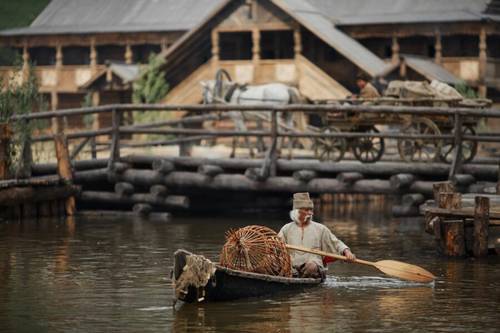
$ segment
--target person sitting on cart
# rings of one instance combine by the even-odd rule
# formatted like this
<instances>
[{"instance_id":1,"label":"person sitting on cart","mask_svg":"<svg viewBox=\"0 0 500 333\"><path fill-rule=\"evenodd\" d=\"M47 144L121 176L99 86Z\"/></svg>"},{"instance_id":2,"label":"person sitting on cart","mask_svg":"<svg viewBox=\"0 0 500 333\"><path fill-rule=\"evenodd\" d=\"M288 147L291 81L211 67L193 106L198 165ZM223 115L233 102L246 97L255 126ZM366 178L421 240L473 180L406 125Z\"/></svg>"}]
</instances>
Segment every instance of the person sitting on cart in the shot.
<instances>
[{"instance_id":1,"label":"person sitting on cart","mask_svg":"<svg viewBox=\"0 0 500 333\"><path fill-rule=\"evenodd\" d=\"M348 261L354 261L356 257L345 244L334 235L325 225L312 221L313 211L313 203L309 196L309 193L295 193L293 196L293 209L290 213L291 222L283 226L277 235L288 244L334 253L342 254L347 257ZM297 251L290 251L293 269L295 276L306 278L320 278L324 280L326 276L326 264L321 256L313 254Z\"/></svg>"},{"instance_id":2,"label":"person sitting on cart","mask_svg":"<svg viewBox=\"0 0 500 333\"><path fill-rule=\"evenodd\" d=\"M370 99L377 98L381 97L381 96L378 91L369 81L370 81L369 77L365 74L361 73L357 75L356 80L356 84L360 90L358 95L356 97L359 99Z\"/></svg>"}]
</instances>

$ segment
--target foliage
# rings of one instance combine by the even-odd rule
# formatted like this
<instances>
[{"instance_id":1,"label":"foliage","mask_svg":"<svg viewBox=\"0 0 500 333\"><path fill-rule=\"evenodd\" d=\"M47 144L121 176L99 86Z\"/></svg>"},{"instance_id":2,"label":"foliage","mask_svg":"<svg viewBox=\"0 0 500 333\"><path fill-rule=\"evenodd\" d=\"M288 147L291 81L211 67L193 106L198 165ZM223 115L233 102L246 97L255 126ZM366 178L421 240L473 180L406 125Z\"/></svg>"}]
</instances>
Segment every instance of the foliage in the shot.
<instances>
[{"instance_id":1,"label":"foliage","mask_svg":"<svg viewBox=\"0 0 500 333\"><path fill-rule=\"evenodd\" d=\"M15 1L0 1L0 30L17 27L28 26L39 14L47 5L51 0L17 0Z\"/></svg>"},{"instance_id":2,"label":"foliage","mask_svg":"<svg viewBox=\"0 0 500 333\"><path fill-rule=\"evenodd\" d=\"M135 81L133 85L133 92L132 99L134 103L145 103L149 104L156 103L163 99L168 92L169 86L165 79L164 73L160 70L165 61L165 60L153 54L151 54L147 65L142 69L138 80Z\"/></svg>"},{"instance_id":3,"label":"foliage","mask_svg":"<svg viewBox=\"0 0 500 333\"><path fill-rule=\"evenodd\" d=\"M28 26L39 14L47 5L51 0L20 0L12 1L4 0L0 2L0 30L12 28ZM10 66L14 64L16 56L18 52L12 48L6 47L0 47L0 64Z\"/></svg>"},{"instance_id":4,"label":"foliage","mask_svg":"<svg viewBox=\"0 0 500 333\"><path fill-rule=\"evenodd\" d=\"M465 98L473 99L478 98L478 95L476 91L469 86L468 86L466 82L463 81L455 85L455 89Z\"/></svg>"},{"instance_id":5,"label":"foliage","mask_svg":"<svg viewBox=\"0 0 500 333\"><path fill-rule=\"evenodd\" d=\"M21 115L28 114L35 110L45 109L45 105L42 96L39 92L38 82L31 66L24 68L18 65L18 70L14 71L14 74L6 80L2 79L0 82L0 123L8 123L13 133L8 150L8 154L10 158L8 162L11 170L16 171L21 170L23 161L21 154L24 148L25 144L29 145L32 131L41 125L33 121L13 121L11 118L16 115Z\"/></svg>"},{"instance_id":6,"label":"foliage","mask_svg":"<svg viewBox=\"0 0 500 333\"><path fill-rule=\"evenodd\" d=\"M166 95L169 89L169 85L166 81L165 76L161 68L166 61L162 58L158 57L154 54L151 54L147 65L141 70L139 78L134 82L133 87L132 99L133 103L138 104L146 103L147 104L152 104L160 102ZM167 119L169 118L169 113L143 111L134 113L134 123L152 123Z\"/></svg>"}]
</instances>

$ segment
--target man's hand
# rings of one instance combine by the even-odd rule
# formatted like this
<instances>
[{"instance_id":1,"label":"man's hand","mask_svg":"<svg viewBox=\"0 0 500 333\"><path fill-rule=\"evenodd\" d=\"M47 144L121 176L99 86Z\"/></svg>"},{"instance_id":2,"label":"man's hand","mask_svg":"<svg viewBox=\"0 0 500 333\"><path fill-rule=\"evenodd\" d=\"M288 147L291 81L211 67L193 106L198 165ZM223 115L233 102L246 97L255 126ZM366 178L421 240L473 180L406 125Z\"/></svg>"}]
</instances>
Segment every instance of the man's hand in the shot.
<instances>
[{"instance_id":1,"label":"man's hand","mask_svg":"<svg viewBox=\"0 0 500 333\"><path fill-rule=\"evenodd\" d=\"M348 249L345 249L343 253L345 257L346 257L348 262L354 262L356 260L356 256L350 251L350 249L346 248Z\"/></svg>"}]
</instances>

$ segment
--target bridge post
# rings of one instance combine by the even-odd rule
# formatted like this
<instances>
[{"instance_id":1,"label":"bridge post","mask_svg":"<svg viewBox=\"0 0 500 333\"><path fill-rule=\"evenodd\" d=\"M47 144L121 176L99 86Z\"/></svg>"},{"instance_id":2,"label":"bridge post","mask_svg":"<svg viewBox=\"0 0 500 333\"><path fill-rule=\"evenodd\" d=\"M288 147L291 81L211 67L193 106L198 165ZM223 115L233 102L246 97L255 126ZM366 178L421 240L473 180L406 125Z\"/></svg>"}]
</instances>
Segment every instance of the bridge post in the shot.
<instances>
[{"instance_id":1,"label":"bridge post","mask_svg":"<svg viewBox=\"0 0 500 333\"><path fill-rule=\"evenodd\" d=\"M110 153L110 157L108 163L108 170L112 170L114 165L120 158L120 127L121 113L114 109L112 111L112 139Z\"/></svg>"},{"instance_id":2,"label":"bridge post","mask_svg":"<svg viewBox=\"0 0 500 333\"><path fill-rule=\"evenodd\" d=\"M278 126L277 111L273 109L271 116L271 133L270 131L271 139L271 143L267 152L263 163L258 176L261 179L265 179L271 176L276 176L277 172L277 154L276 154L278 135Z\"/></svg>"},{"instance_id":3,"label":"bridge post","mask_svg":"<svg viewBox=\"0 0 500 333\"><path fill-rule=\"evenodd\" d=\"M462 139L463 135L462 130L462 118L460 114L456 113L454 117L454 145L455 149L454 153L453 160L449 173L448 179L452 179L456 173L460 173L462 165Z\"/></svg>"},{"instance_id":4,"label":"bridge post","mask_svg":"<svg viewBox=\"0 0 500 333\"><path fill-rule=\"evenodd\" d=\"M271 159L270 164L270 175L272 176L276 176L277 172L277 155L276 148L277 150L278 132L278 112L275 110L272 111L271 128L271 136L273 144L271 145L270 150L270 155Z\"/></svg>"}]
</instances>

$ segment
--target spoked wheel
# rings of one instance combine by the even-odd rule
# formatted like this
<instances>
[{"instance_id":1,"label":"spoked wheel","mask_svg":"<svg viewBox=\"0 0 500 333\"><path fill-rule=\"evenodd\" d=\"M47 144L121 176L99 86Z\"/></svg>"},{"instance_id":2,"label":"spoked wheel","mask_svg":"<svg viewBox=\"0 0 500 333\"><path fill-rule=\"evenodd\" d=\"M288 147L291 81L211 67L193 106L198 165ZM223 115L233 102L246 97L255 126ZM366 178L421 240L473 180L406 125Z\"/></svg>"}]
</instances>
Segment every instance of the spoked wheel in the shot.
<instances>
[{"instance_id":1,"label":"spoked wheel","mask_svg":"<svg viewBox=\"0 0 500 333\"><path fill-rule=\"evenodd\" d=\"M369 137L356 138L353 140L352 145L353 153L356 159L364 163L373 163L379 160L382 156L384 152L385 148L385 143L383 138L377 137L371 137L367 136ZM368 128L360 128L360 130L369 133L380 133L375 127L372 126Z\"/></svg>"},{"instance_id":2,"label":"spoked wheel","mask_svg":"<svg viewBox=\"0 0 500 333\"><path fill-rule=\"evenodd\" d=\"M343 157L347 148L347 143L345 139L346 138L326 137L321 138L319 137L315 139L314 145L314 149L315 157L321 161L340 161ZM340 131L333 127L326 127L320 131L325 134L333 133L337 133Z\"/></svg>"},{"instance_id":3,"label":"spoked wheel","mask_svg":"<svg viewBox=\"0 0 500 333\"><path fill-rule=\"evenodd\" d=\"M443 143L442 140L430 139L398 139L398 150L402 159L407 162L431 162L436 161L439 157ZM439 135L442 133L434 122L427 118L413 118L411 123L401 130L401 133L417 135Z\"/></svg>"},{"instance_id":4,"label":"spoked wheel","mask_svg":"<svg viewBox=\"0 0 500 333\"><path fill-rule=\"evenodd\" d=\"M476 141L464 140L462 143L462 159L464 163L470 162L475 156L477 152L478 145ZM444 162L448 163L452 163L455 153L455 145L452 139L445 141L442 146L440 152L440 159ZM475 131L473 127L469 125L464 125L462 128L462 136L471 135L475 135ZM454 134L453 130L450 134Z\"/></svg>"}]
</instances>

